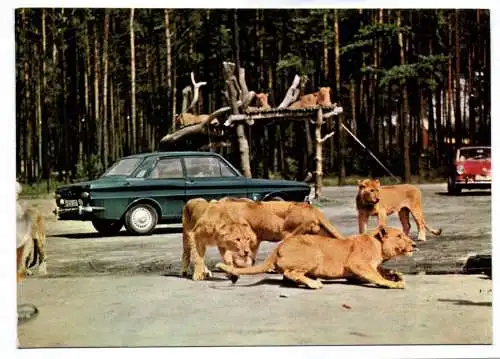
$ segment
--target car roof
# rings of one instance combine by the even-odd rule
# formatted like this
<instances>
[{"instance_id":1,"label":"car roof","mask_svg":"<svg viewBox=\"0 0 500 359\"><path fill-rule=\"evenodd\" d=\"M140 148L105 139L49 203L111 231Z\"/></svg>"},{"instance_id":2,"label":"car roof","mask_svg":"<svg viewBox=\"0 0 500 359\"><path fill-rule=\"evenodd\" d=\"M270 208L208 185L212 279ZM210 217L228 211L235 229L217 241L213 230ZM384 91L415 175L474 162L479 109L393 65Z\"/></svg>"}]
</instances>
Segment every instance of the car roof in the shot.
<instances>
[{"instance_id":1,"label":"car roof","mask_svg":"<svg viewBox=\"0 0 500 359\"><path fill-rule=\"evenodd\" d=\"M178 157L183 156L181 157L192 156L211 156L215 155L219 156L219 154L213 152L193 151L174 151L170 152L153 152L141 153L128 156L122 158L142 158L152 156L167 156Z\"/></svg>"}]
</instances>

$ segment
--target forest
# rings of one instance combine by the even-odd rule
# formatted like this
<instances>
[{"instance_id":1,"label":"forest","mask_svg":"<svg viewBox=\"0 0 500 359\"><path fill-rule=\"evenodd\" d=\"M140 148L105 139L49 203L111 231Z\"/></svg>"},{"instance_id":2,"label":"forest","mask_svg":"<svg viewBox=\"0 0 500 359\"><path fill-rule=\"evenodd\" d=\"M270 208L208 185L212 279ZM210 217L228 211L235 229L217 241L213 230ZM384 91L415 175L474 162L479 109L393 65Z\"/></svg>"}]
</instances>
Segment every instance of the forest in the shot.
<instances>
[{"instance_id":1,"label":"forest","mask_svg":"<svg viewBox=\"0 0 500 359\"><path fill-rule=\"evenodd\" d=\"M326 177L337 177L340 185L350 176L384 176L388 173L369 155L368 148L393 174L410 183L412 176L443 177L453 149L464 144L489 145L491 140L490 91L490 12L486 9L228 9L19 8L15 10L16 112L16 175L19 181L32 184L52 179L57 182L96 177L119 158L130 154L160 150L160 139L179 128L176 118L182 111L183 89L191 84L191 72L198 81L205 81L193 113L209 114L227 104L222 62L228 61L245 70L248 89L268 94L270 106L276 106L282 101L296 74L307 80L301 89L304 94L318 91L318 87L331 87L332 101L343 108L343 114L326 122L324 133L335 132L323 145L323 170ZM288 121L275 121L265 126L244 126L249 145L252 177L301 179L312 169L302 126ZM210 139L185 139L179 148L193 150L213 150L222 154L238 167L240 163L234 129L229 128L224 131L227 138L216 146L206 145ZM338 125L340 121L365 145L366 149Z\"/></svg>"}]
</instances>

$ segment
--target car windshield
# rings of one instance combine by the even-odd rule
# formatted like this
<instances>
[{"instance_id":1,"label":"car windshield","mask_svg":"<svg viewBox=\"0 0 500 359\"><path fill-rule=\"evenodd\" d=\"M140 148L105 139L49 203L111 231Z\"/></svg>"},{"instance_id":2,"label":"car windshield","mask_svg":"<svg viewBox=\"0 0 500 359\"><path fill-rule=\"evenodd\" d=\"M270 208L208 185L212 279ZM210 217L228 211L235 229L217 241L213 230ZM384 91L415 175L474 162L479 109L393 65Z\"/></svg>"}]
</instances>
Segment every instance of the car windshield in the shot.
<instances>
[{"instance_id":1,"label":"car windshield","mask_svg":"<svg viewBox=\"0 0 500 359\"><path fill-rule=\"evenodd\" d=\"M489 148L469 148L465 149L461 149L459 152L459 159L460 161L471 160L479 160L491 158L491 149Z\"/></svg>"},{"instance_id":2,"label":"car windshield","mask_svg":"<svg viewBox=\"0 0 500 359\"><path fill-rule=\"evenodd\" d=\"M127 176L131 174L135 170L142 159L140 158L127 158L119 160L115 163L104 173L102 177L113 176Z\"/></svg>"}]
</instances>

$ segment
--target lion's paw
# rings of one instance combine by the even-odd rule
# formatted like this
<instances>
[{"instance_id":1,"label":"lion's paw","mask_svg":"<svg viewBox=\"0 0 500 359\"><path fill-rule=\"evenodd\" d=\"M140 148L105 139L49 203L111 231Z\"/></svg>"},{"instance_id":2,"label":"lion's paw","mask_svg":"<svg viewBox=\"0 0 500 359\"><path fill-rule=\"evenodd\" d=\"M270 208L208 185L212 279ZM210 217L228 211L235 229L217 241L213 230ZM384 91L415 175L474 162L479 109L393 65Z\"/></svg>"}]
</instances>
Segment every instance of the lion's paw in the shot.
<instances>
[{"instance_id":1,"label":"lion's paw","mask_svg":"<svg viewBox=\"0 0 500 359\"><path fill-rule=\"evenodd\" d=\"M323 288L323 283L319 280L314 280L309 283L308 282L308 287L312 289L319 289Z\"/></svg>"},{"instance_id":2,"label":"lion's paw","mask_svg":"<svg viewBox=\"0 0 500 359\"><path fill-rule=\"evenodd\" d=\"M205 279L205 272L197 272L195 271L192 276L192 279L195 281L200 281Z\"/></svg>"}]
</instances>

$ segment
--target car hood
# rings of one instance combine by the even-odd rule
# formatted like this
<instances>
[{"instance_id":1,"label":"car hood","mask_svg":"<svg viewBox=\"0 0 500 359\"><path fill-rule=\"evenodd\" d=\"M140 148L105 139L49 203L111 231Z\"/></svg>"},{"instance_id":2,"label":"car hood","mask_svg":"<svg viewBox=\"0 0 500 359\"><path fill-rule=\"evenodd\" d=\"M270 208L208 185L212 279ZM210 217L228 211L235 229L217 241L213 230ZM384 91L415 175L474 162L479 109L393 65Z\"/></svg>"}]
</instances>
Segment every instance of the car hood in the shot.
<instances>
[{"instance_id":1,"label":"car hood","mask_svg":"<svg viewBox=\"0 0 500 359\"><path fill-rule=\"evenodd\" d=\"M119 186L127 182L127 177L123 176L107 176L105 177L101 177L94 180L84 181L71 184L59 187L56 190L56 194L59 194L63 196L81 193L83 191L95 189L113 188L114 187Z\"/></svg>"},{"instance_id":2,"label":"car hood","mask_svg":"<svg viewBox=\"0 0 500 359\"><path fill-rule=\"evenodd\" d=\"M461 164L464 168L464 173L482 174L486 174L491 172L491 161L489 160L471 160L467 161L463 161L457 162L457 166Z\"/></svg>"}]
</instances>

